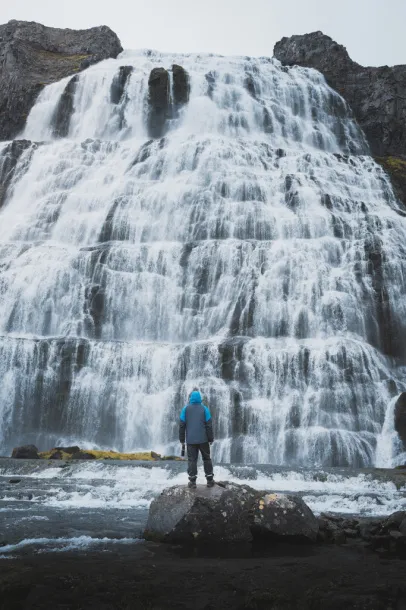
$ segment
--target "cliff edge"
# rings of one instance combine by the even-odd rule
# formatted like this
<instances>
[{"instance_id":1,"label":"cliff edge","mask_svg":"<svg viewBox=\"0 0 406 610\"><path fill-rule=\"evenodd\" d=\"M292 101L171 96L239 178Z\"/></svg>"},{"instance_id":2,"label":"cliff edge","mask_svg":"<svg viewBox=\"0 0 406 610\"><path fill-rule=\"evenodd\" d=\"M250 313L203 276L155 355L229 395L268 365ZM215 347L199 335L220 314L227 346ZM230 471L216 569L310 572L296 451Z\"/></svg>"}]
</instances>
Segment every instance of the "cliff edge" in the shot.
<instances>
[{"instance_id":1,"label":"cliff edge","mask_svg":"<svg viewBox=\"0 0 406 610\"><path fill-rule=\"evenodd\" d=\"M121 44L116 34L106 25L83 30L59 29L45 26L37 23L12 20L4 25L0 25L0 140L9 140L15 138L23 129L27 117L39 93L44 86L81 71L91 65L107 58L115 58L122 50Z\"/></svg>"}]
</instances>

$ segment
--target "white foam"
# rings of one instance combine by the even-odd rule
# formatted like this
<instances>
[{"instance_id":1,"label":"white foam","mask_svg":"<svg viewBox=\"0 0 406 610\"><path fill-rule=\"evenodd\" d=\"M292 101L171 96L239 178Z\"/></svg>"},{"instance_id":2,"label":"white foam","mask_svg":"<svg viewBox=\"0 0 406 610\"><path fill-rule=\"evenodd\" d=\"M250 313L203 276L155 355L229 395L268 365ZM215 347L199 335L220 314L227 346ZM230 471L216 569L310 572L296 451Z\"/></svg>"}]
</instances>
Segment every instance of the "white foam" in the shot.
<instances>
[{"instance_id":1,"label":"white foam","mask_svg":"<svg viewBox=\"0 0 406 610\"><path fill-rule=\"evenodd\" d=\"M259 467L249 467L246 475L247 467L231 468L216 465L215 470L215 479L233 481L240 484L246 484L256 489L300 494L304 495L309 506L317 513L327 511L331 512L376 515L389 514L394 511L404 509L405 503L406 488L398 489L393 482L378 480L370 474L361 473L353 476L345 476L342 472L336 473L317 471L299 471L267 472ZM156 466L149 468L134 466L121 466L107 465L101 462L77 465L73 468L53 469L54 483L51 487L47 487L44 495L34 496L30 503L63 509L136 509L147 510L153 498L169 486L186 484L187 472L174 473L170 468ZM199 468L198 482L205 482L203 469ZM41 479L41 472L34 472L28 478ZM50 479L50 470L46 470L46 480ZM7 501L12 503L12 498L8 496Z\"/></svg>"},{"instance_id":2,"label":"white foam","mask_svg":"<svg viewBox=\"0 0 406 610\"><path fill-rule=\"evenodd\" d=\"M39 538L25 539L15 544L7 545L0 548L2 554L16 552L28 547L36 547L39 552L62 552L76 550L86 550L88 547L115 544L124 544L128 545L138 543L142 540L134 538L93 538L89 536L79 536L81 537L63 538L65 537L55 538Z\"/></svg>"}]
</instances>

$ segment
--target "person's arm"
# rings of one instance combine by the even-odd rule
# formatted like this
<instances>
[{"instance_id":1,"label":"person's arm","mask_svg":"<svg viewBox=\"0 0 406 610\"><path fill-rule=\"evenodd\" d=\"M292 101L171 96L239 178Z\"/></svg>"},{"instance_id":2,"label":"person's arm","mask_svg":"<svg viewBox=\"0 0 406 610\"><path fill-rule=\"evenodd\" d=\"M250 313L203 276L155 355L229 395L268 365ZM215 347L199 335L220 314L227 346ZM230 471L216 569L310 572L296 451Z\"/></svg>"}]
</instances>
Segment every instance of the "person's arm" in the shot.
<instances>
[{"instance_id":1,"label":"person's arm","mask_svg":"<svg viewBox=\"0 0 406 610\"><path fill-rule=\"evenodd\" d=\"M182 410L180 417L179 430L179 439L182 444L186 443L185 442L186 432L186 408L185 406Z\"/></svg>"},{"instance_id":2,"label":"person's arm","mask_svg":"<svg viewBox=\"0 0 406 610\"><path fill-rule=\"evenodd\" d=\"M213 432L212 419L211 414L209 408L206 406L204 407L205 411L205 425L207 437L209 443L212 443L214 439Z\"/></svg>"}]
</instances>

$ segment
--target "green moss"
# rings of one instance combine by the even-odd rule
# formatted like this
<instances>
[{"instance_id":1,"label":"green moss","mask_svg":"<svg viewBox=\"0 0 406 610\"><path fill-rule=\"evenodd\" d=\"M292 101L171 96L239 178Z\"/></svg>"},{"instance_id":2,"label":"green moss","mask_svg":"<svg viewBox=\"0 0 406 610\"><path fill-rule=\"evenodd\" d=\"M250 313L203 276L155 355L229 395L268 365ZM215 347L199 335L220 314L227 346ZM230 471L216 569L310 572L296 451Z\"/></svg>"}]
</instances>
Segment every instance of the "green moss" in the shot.
<instances>
[{"instance_id":1,"label":"green moss","mask_svg":"<svg viewBox=\"0 0 406 610\"><path fill-rule=\"evenodd\" d=\"M375 160L384 167L389 173L406 177L406 161L396 157L391 156L378 158Z\"/></svg>"},{"instance_id":2,"label":"green moss","mask_svg":"<svg viewBox=\"0 0 406 610\"><path fill-rule=\"evenodd\" d=\"M171 456L167 458L161 458L161 456L152 451L148 452L128 453L122 453L111 451L87 450L82 449L81 452L90 454L99 460L108 459L119 460L142 461L158 461L162 459L176 459L175 457ZM51 450L39 453L40 458L46 459L50 459L51 455L57 450L52 449ZM71 460L73 455L64 452L60 452L62 455L61 459L66 460Z\"/></svg>"},{"instance_id":3,"label":"green moss","mask_svg":"<svg viewBox=\"0 0 406 610\"><path fill-rule=\"evenodd\" d=\"M80 62L90 57L90 54L71 54L73 55L52 52L46 50L40 49L35 52L40 56L46 59L58 60L65 61Z\"/></svg>"}]
</instances>

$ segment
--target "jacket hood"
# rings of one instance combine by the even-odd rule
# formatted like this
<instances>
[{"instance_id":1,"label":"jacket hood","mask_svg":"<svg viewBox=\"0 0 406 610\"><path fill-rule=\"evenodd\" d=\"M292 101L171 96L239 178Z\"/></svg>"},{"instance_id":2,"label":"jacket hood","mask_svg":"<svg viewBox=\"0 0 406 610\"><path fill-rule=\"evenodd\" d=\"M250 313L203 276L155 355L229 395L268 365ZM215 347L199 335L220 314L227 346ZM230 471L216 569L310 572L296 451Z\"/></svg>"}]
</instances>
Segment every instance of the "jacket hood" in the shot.
<instances>
[{"instance_id":1,"label":"jacket hood","mask_svg":"<svg viewBox=\"0 0 406 610\"><path fill-rule=\"evenodd\" d=\"M201 395L199 391L193 391L190 396L189 400L190 404L193 404L202 403L202 399Z\"/></svg>"}]
</instances>

